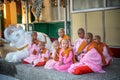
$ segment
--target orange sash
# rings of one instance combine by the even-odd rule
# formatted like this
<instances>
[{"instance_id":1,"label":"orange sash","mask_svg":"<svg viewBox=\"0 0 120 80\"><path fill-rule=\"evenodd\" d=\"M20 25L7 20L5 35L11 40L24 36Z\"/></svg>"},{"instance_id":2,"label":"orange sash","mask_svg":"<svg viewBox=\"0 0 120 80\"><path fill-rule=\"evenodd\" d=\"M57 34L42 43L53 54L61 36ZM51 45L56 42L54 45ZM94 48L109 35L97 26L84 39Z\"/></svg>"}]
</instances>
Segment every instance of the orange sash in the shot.
<instances>
[{"instance_id":1,"label":"orange sash","mask_svg":"<svg viewBox=\"0 0 120 80\"><path fill-rule=\"evenodd\" d=\"M41 51L42 54L46 54L46 51L49 49L45 48ZM48 58L44 57L44 61L48 61Z\"/></svg>"},{"instance_id":2,"label":"orange sash","mask_svg":"<svg viewBox=\"0 0 120 80\"><path fill-rule=\"evenodd\" d=\"M94 42L91 42L87 48L87 52L93 48L95 48L97 50L101 57L103 64L106 64L106 62L105 58L103 54L99 49L97 46L97 43L93 41Z\"/></svg>"},{"instance_id":3,"label":"orange sash","mask_svg":"<svg viewBox=\"0 0 120 80\"><path fill-rule=\"evenodd\" d=\"M55 55L54 60L57 61L59 60L59 55L61 48L58 48L57 53ZM53 52L53 54L54 54L54 53Z\"/></svg>"},{"instance_id":4,"label":"orange sash","mask_svg":"<svg viewBox=\"0 0 120 80\"><path fill-rule=\"evenodd\" d=\"M80 54L86 46L86 42L84 41L83 41L78 48L77 53Z\"/></svg>"},{"instance_id":5,"label":"orange sash","mask_svg":"<svg viewBox=\"0 0 120 80\"><path fill-rule=\"evenodd\" d=\"M43 54L45 54L47 50L47 48L45 48L40 52Z\"/></svg>"},{"instance_id":6,"label":"orange sash","mask_svg":"<svg viewBox=\"0 0 120 80\"><path fill-rule=\"evenodd\" d=\"M102 43L98 44L98 48L101 53L103 54L103 47L106 46L109 54L112 58L112 56L113 54L109 47L105 44L101 42Z\"/></svg>"},{"instance_id":7,"label":"orange sash","mask_svg":"<svg viewBox=\"0 0 120 80\"><path fill-rule=\"evenodd\" d=\"M70 52L71 50L73 55L72 60L74 64L76 62L75 57L71 48L68 48L62 52L62 56L66 56L65 55L68 57Z\"/></svg>"}]
</instances>

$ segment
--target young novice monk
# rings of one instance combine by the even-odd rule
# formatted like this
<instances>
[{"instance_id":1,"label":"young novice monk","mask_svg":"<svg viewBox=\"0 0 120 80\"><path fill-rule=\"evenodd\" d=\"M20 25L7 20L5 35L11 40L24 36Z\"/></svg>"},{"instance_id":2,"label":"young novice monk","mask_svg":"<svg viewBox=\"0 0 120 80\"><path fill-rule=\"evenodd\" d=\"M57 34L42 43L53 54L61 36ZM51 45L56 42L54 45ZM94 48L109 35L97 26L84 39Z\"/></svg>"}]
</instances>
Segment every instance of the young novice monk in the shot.
<instances>
[{"instance_id":1,"label":"young novice monk","mask_svg":"<svg viewBox=\"0 0 120 80\"><path fill-rule=\"evenodd\" d=\"M37 59L39 50L39 42L40 42L37 38L37 32L32 32L31 36L32 38L32 42L28 45L28 49L30 53L30 55L26 58L23 60L23 64L28 64L28 63L32 64L35 59Z\"/></svg>"},{"instance_id":2,"label":"young novice monk","mask_svg":"<svg viewBox=\"0 0 120 80\"><path fill-rule=\"evenodd\" d=\"M62 41L62 48L59 54L59 61L55 64L54 68L59 71L63 72L67 72L69 67L70 67L71 64L75 62L75 59L74 54L72 50L69 46L69 41L65 39L63 40Z\"/></svg>"},{"instance_id":3,"label":"young novice monk","mask_svg":"<svg viewBox=\"0 0 120 80\"><path fill-rule=\"evenodd\" d=\"M70 38L69 38L67 34L66 36L63 28L59 28L61 29L58 29L58 33L59 37L58 40L60 44L60 48L61 46L63 38L64 39L70 40L69 41L69 46L71 46Z\"/></svg>"},{"instance_id":4,"label":"young novice monk","mask_svg":"<svg viewBox=\"0 0 120 80\"><path fill-rule=\"evenodd\" d=\"M86 44L84 37L85 36L85 32L83 28L79 28L77 32L78 32L78 36L79 38L75 41L73 49L75 55L77 60L79 61L80 59L79 60L80 55L84 48L85 48Z\"/></svg>"},{"instance_id":5,"label":"young novice monk","mask_svg":"<svg viewBox=\"0 0 120 80\"><path fill-rule=\"evenodd\" d=\"M61 48L60 49L58 40L55 40L53 43L53 47L54 49L52 53L51 59L48 61L47 62L44 67L46 69L53 69L55 64L59 59L59 55Z\"/></svg>"},{"instance_id":6,"label":"young novice monk","mask_svg":"<svg viewBox=\"0 0 120 80\"><path fill-rule=\"evenodd\" d=\"M40 50L39 48L39 53L37 59L34 60L33 65L34 66L41 66L45 65L45 64L48 60L50 55L50 51L46 48L45 47L45 42L40 42L39 44Z\"/></svg>"},{"instance_id":7,"label":"young novice monk","mask_svg":"<svg viewBox=\"0 0 120 80\"><path fill-rule=\"evenodd\" d=\"M112 57L112 53L110 49L105 43L101 42L101 37L99 35L95 35L94 40L96 43L97 41L97 46L100 52L104 55L106 63L102 65L104 66L109 65Z\"/></svg>"},{"instance_id":8,"label":"young novice monk","mask_svg":"<svg viewBox=\"0 0 120 80\"><path fill-rule=\"evenodd\" d=\"M86 42L87 44L83 51L83 54L82 52L80 62L73 64L71 66L68 71L70 72L68 73L77 74L82 74L94 72L98 72L102 73L106 71L102 70L102 64L103 64L105 60L102 54L99 53L97 49L97 44L93 41L93 37L92 33L87 33L85 39L86 37Z\"/></svg>"}]
</instances>

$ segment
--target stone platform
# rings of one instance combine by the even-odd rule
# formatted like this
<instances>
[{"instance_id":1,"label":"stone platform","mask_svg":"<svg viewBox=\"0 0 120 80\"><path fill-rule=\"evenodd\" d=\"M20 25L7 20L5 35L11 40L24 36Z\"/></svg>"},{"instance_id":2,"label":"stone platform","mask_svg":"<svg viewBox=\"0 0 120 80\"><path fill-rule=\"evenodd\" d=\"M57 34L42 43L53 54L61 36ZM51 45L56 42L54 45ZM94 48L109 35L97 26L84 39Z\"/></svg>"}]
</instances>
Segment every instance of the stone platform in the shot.
<instances>
[{"instance_id":1,"label":"stone platform","mask_svg":"<svg viewBox=\"0 0 120 80\"><path fill-rule=\"evenodd\" d=\"M29 64L15 63L9 63L3 60L0 60L0 74L8 75L16 78L22 80L120 80L120 58L114 58L110 66L109 66L103 69L107 72L105 73L92 73L80 75L73 75L68 73L64 73L53 70L47 70L42 67L33 67Z\"/></svg>"},{"instance_id":2,"label":"stone platform","mask_svg":"<svg viewBox=\"0 0 120 80\"><path fill-rule=\"evenodd\" d=\"M20 80L13 77L0 74L0 80Z\"/></svg>"},{"instance_id":3,"label":"stone platform","mask_svg":"<svg viewBox=\"0 0 120 80\"><path fill-rule=\"evenodd\" d=\"M113 58L113 60L110 66L109 66L103 69L107 72L102 74L98 73L92 73L80 75L73 75L68 73L64 73L53 70L47 70L42 67L33 67L29 64L26 65L21 63L11 63L4 61L4 58L8 52L16 51L16 48L8 46L10 45L6 43L5 43L3 47L0 47L0 57L3 57L1 58L0 59L0 80L19 80L17 79L22 80L120 80L120 58Z\"/></svg>"}]
</instances>

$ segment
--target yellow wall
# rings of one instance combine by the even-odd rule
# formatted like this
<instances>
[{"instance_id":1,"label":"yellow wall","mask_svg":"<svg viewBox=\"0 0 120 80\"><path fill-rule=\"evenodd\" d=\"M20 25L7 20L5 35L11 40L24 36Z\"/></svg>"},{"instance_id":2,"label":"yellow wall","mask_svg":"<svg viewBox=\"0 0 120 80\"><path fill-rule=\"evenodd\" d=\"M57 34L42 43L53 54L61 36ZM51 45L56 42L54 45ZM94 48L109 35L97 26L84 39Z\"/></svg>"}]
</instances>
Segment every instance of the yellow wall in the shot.
<instances>
[{"instance_id":1,"label":"yellow wall","mask_svg":"<svg viewBox=\"0 0 120 80\"><path fill-rule=\"evenodd\" d=\"M71 35L72 39L73 44L74 42L78 37L77 32L78 28L82 27L83 28L85 29L85 14L83 13L75 13L77 14L72 14L71 19L72 20L71 31L72 37Z\"/></svg>"},{"instance_id":2,"label":"yellow wall","mask_svg":"<svg viewBox=\"0 0 120 80\"><path fill-rule=\"evenodd\" d=\"M58 11L57 7L52 7L51 10L51 15L52 21L54 21L58 20Z\"/></svg>"},{"instance_id":3,"label":"yellow wall","mask_svg":"<svg viewBox=\"0 0 120 80\"><path fill-rule=\"evenodd\" d=\"M92 35L100 35L102 39L103 35L103 31L102 24L102 11L98 11L96 12L88 12L87 15L87 32L90 32L94 34Z\"/></svg>"},{"instance_id":4,"label":"yellow wall","mask_svg":"<svg viewBox=\"0 0 120 80\"><path fill-rule=\"evenodd\" d=\"M51 4L49 2L51 1L47 0L44 0L43 5L44 3L45 8L43 8L42 13L42 18L43 20L48 22L51 21Z\"/></svg>"},{"instance_id":5,"label":"yellow wall","mask_svg":"<svg viewBox=\"0 0 120 80\"><path fill-rule=\"evenodd\" d=\"M109 10L105 12L105 25L106 27L105 26L106 34L106 40L107 44L112 45L120 46L120 9L116 10Z\"/></svg>"},{"instance_id":6,"label":"yellow wall","mask_svg":"<svg viewBox=\"0 0 120 80\"><path fill-rule=\"evenodd\" d=\"M120 33L120 9L116 9L114 10L106 10L104 15L105 17L105 34L103 32L103 18L102 11L87 12L87 19L86 21L85 19L85 13L74 13L70 14L72 15L72 24L71 28L72 32L71 30L72 42L74 42L78 37L79 36L75 34L77 34L77 30L79 27L83 27L83 28L87 29L87 32L92 32L95 36L96 34L101 36L103 42L103 40L104 34L105 36L105 40L108 45L119 46L120 46L120 35L119 37ZM86 22L86 24L85 24L85 20ZM88 26L84 26L86 25L87 25Z\"/></svg>"}]
</instances>

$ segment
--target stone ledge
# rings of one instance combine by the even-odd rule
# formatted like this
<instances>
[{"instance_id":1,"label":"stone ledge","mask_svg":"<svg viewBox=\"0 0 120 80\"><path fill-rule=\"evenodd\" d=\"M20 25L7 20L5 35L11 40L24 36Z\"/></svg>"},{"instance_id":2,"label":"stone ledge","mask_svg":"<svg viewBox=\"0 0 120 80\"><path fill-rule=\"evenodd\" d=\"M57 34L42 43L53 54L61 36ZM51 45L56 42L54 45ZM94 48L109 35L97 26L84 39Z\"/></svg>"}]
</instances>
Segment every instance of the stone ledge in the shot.
<instances>
[{"instance_id":1,"label":"stone ledge","mask_svg":"<svg viewBox=\"0 0 120 80\"><path fill-rule=\"evenodd\" d=\"M111 65L105 68L106 73L101 74L99 73L92 73L80 75L73 75L68 73L64 73L53 70L47 70L42 67L33 67L29 64L25 65L26 64L16 63L9 63L2 60L0 60L0 73L8 75L10 75L17 78L21 80L120 80L120 58L116 59L113 59L113 61Z\"/></svg>"},{"instance_id":2,"label":"stone ledge","mask_svg":"<svg viewBox=\"0 0 120 80\"><path fill-rule=\"evenodd\" d=\"M0 74L0 80L20 80L13 77Z\"/></svg>"},{"instance_id":3,"label":"stone ledge","mask_svg":"<svg viewBox=\"0 0 120 80\"><path fill-rule=\"evenodd\" d=\"M6 53L13 52L17 51L18 50L14 47L12 47L8 44L10 43L4 43L3 46L0 47L0 57L2 58L6 58L4 57L8 54Z\"/></svg>"}]
</instances>

